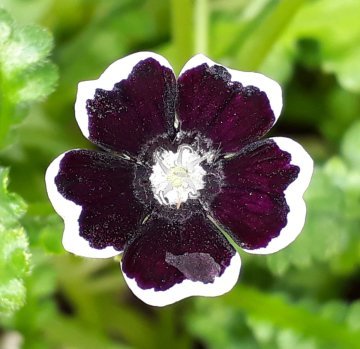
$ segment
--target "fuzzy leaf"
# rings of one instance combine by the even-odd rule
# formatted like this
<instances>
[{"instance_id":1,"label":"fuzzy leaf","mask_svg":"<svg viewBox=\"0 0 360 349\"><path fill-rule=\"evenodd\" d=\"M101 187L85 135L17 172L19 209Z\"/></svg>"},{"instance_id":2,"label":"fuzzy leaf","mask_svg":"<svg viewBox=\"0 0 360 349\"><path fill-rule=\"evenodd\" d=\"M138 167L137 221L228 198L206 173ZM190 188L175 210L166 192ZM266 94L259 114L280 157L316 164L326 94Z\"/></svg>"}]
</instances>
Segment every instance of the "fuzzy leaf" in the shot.
<instances>
[{"instance_id":1,"label":"fuzzy leaf","mask_svg":"<svg viewBox=\"0 0 360 349\"><path fill-rule=\"evenodd\" d=\"M8 315L20 308L24 304L25 298L25 289L23 279L29 271L30 265L30 254L28 248L28 241L24 230L17 220L25 213L26 206L23 200L15 194L9 193L7 189L8 181L8 170L0 167L0 314Z\"/></svg>"},{"instance_id":2,"label":"fuzzy leaf","mask_svg":"<svg viewBox=\"0 0 360 349\"><path fill-rule=\"evenodd\" d=\"M48 31L38 26L24 26L26 27L15 28L11 37L9 37L5 44L1 53L2 69L5 73L10 74L17 70L23 70L34 64L38 64L48 56L53 46L52 37Z\"/></svg>"},{"instance_id":3,"label":"fuzzy leaf","mask_svg":"<svg viewBox=\"0 0 360 349\"><path fill-rule=\"evenodd\" d=\"M24 75L23 80L19 79L17 85L18 89L16 94L14 96L15 101L20 100L26 103L44 99L49 93L53 92L58 78L58 71L56 66L50 62L46 62L42 64L37 66L32 70L27 71Z\"/></svg>"},{"instance_id":4,"label":"fuzzy leaf","mask_svg":"<svg viewBox=\"0 0 360 349\"><path fill-rule=\"evenodd\" d=\"M25 115L30 103L42 100L54 90L58 79L58 73L56 67L48 61L48 57L53 47L53 40L51 34L45 29L35 25L21 26L17 25L11 18L5 10L0 9L0 148L7 145L9 132L12 126L20 121Z\"/></svg>"},{"instance_id":5,"label":"fuzzy leaf","mask_svg":"<svg viewBox=\"0 0 360 349\"><path fill-rule=\"evenodd\" d=\"M15 278L9 280L5 282L1 281L0 286L0 315L8 315L17 310L25 303L25 298L26 292L23 281Z\"/></svg>"},{"instance_id":6,"label":"fuzzy leaf","mask_svg":"<svg viewBox=\"0 0 360 349\"><path fill-rule=\"evenodd\" d=\"M2 168L0 166L0 203L1 201L0 210L0 227L11 227L16 225L19 218L23 216L26 211L26 204L21 198L21 197L14 193L9 193L7 189L9 180L9 173L8 169Z\"/></svg>"}]
</instances>

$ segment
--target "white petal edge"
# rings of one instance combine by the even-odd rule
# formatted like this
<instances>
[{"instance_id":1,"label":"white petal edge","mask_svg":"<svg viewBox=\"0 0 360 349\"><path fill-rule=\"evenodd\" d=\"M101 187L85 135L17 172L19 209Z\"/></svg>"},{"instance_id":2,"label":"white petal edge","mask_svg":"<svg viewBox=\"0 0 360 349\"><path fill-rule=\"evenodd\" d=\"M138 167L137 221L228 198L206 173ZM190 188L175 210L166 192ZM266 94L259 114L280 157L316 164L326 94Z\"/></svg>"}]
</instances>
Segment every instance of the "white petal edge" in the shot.
<instances>
[{"instance_id":1,"label":"white petal edge","mask_svg":"<svg viewBox=\"0 0 360 349\"><path fill-rule=\"evenodd\" d=\"M48 196L56 212L63 218L65 227L62 242L65 249L66 250L78 256L94 258L109 258L117 255L122 252L118 251L111 247L107 247L103 249L97 249L90 247L89 242L79 235L79 224L78 220L82 210L81 206L77 205L73 202L66 199L58 192L55 182L55 178L59 171L61 161L68 151L57 157L49 166L46 172L45 179Z\"/></svg>"},{"instance_id":2,"label":"white petal edge","mask_svg":"<svg viewBox=\"0 0 360 349\"><path fill-rule=\"evenodd\" d=\"M274 113L275 119L275 123L279 117L282 109L283 104L282 95L282 90L280 85L275 81L259 73L250 72L246 72L230 69L225 67L231 75L231 80L240 82L245 86L253 86L258 87L261 91L265 92L269 100L271 108ZM201 65L205 63L210 67L214 65L222 65L213 61L207 57L201 54L197 54L188 61L180 72L180 76L186 71Z\"/></svg>"},{"instance_id":3,"label":"white petal edge","mask_svg":"<svg viewBox=\"0 0 360 349\"><path fill-rule=\"evenodd\" d=\"M96 89L112 90L115 84L122 80L127 79L136 64L145 59L152 58L158 61L161 65L170 69L173 71L173 69L167 60L160 55L150 52L138 52L120 59L112 63L101 75L97 80L79 82L77 96L75 104L75 116L78 124L83 134L87 138L89 138L88 120L88 116L86 108L86 100L94 98Z\"/></svg>"},{"instance_id":4,"label":"white petal edge","mask_svg":"<svg viewBox=\"0 0 360 349\"><path fill-rule=\"evenodd\" d=\"M272 239L266 247L253 250L244 249L244 251L254 254L269 254L274 253L284 248L294 241L298 236L300 234L305 223L306 211L306 206L302 197L310 182L313 171L313 160L301 145L291 139L283 137L270 138L278 145L281 150L288 152L291 156L291 164L298 166L300 170L299 174L296 180L290 184L284 192L286 201L290 210L287 216L287 224L281 231L278 237Z\"/></svg>"},{"instance_id":5,"label":"white petal edge","mask_svg":"<svg viewBox=\"0 0 360 349\"><path fill-rule=\"evenodd\" d=\"M193 296L200 296L215 297L226 293L232 289L238 280L241 266L241 260L237 251L230 261L229 265L220 277L216 277L213 283L205 284L199 281L195 282L188 279L179 284L176 284L167 290L165 291L156 291L153 289L143 289L138 286L136 280L128 278L124 272L123 273L125 280L134 295L147 304L152 306L156 306L160 307L172 304L185 298Z\"/></svg>"}]
</instances>

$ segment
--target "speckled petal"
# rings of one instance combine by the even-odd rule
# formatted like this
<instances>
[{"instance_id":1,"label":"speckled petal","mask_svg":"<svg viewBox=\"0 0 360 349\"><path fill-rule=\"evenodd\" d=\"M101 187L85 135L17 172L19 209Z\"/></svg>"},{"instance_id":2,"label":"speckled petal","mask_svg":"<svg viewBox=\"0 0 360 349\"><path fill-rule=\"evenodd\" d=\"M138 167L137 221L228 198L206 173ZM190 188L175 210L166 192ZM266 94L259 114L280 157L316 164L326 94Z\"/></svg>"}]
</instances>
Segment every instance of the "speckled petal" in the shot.
<instances>
[{"instance_id":1,"label":"speckled petal","mask_svg":"<svg viewBox=\"0 0 360 349\"><path fill-rule=\"evenodd\" d=\"M130 154L137 156L144 145L154 138L162 134L168 134L170 138L174 136L174 125L176 89L176 82L173 70L165 58L154 53L146 52L140 52L128 56L115 62L108 67L98 80L81 82L78 88L77 100L75 106L76 118L83 133L89 140L100 147Z\"/></svg>"},{"instance_id":2,"label":"speckled petal","mask_svg":"<svg viewBox=\"0 0 360 349\"><path fill-rule=\"evenodd\" d=\"M65 249L80 256L105 258L119 254L123 249L125 244L133 235L136 228L146 213L146 208L135 198L132 190L133 168L128 162L106 153L86 150L72 150L61 155L51 163L46 174L46 180L48 195L57 213L64 219L65 227L63 242Z\"/></svg>"},{"instance_id":3,"label":"speckled petal","mask_svg":"<svg viewBox=\"0 0 360 349\"><path fill-rule=\"evenodd\" d=\"M299 144L287 138L279 137L258 142L243 149L238 156L225 162L223 169L225 177L222 189L210 205L210 209L214 218L218 221L238 244L248 252L263 254L276 252L291 243L301 231L305 221L305 204L302 197L310 181L313 165L311 158Z\"/></svg>"},{"instance_id":4,"label":"speckled petal","mask_svg":"<svg viewBox=\"0 0 360 349\"><path fill-rule=\"evenodd\" d=\"M275 122L279 115L282 107L282 95L280 86L274 81L258 73L242 72L226 68L214 62L202 55L197 55L188 62L183 69L178 80L179 97L177 110L182 131L197 131L213 141L224 152L236 152L244 146L259 139L268 132Z\"/></svg>"},{"instance_id":5,"label":"speckled petal","mask_svg":"<svg viewBox=\"0 0 360 349\"><path fill-rule=\"evenodd\" d=\"M155 218L144 224L137 238L125 249L122 264L125 279L133 293L147 304L158 306L162 306L170 304L187 297L196 295L215 296L222 294L230 290L237 281L240 269L240 257L224 237L215 230L211 223L206 220L202 215L194 215L185 222L179 223Z\"/></svg>"}]
</instances>

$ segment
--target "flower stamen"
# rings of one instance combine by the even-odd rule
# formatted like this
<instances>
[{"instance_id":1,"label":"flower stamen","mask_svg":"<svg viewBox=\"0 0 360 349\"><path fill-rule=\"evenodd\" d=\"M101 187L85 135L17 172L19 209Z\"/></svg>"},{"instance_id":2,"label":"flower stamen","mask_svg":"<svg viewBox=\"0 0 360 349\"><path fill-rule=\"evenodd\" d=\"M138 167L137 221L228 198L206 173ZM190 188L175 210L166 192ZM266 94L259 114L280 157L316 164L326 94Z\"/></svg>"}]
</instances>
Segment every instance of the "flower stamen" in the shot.
<instances>
[{"instance_id":1,"label":"flower stamen","mask_svg":"<svg viewBox=\"0 0 360 349\"><path fill-rule=\"evenodd\" d=\"M187 144L183 144L178 147L177 152L163 150L156 152L154 157L155 163L152 169L152 173L150 177L153 192L155 197L160 204L170 206L174 205L178 209L182 206L180 205L190 199L195 199L199 197L199 192L204 186L204 179L205 171L200 164L207 159L207 155L201 156L196 152Z\"/></svg>"},{"instance_id":2,"label":"flower stamen","mask_svg":"<svg viewBox=\"0 0 360 349\"><path fill-rule=\"evenodd\" d=\"M156 159L163 172L166 174L169 172L169 168L166 167L163 161L163 160L158 153L155 156Z\"/></svg>"}]
</instances>

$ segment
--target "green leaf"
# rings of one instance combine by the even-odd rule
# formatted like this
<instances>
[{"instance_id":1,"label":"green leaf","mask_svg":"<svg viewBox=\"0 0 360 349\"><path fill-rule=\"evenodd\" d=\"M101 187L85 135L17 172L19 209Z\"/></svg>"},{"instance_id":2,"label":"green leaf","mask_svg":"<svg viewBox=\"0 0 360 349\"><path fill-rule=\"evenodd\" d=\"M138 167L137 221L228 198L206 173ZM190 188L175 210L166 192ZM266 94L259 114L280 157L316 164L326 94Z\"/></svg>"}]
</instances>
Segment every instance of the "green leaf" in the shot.
<instances>
[{"instance_id":1,"label":"green leaf","mask_svg":"<svg viewBox=\"0 0 360 349\"><path fill-rule=\"evenodd\" d=\"M14 193L9 193L7 189L9 180L9 170L5 168L0 168L0 203L1 201L0 210L0 227L11 227L16 226L18 219L23 216L26 211L27 206L25 202L21 198L21 197Z\"/></svg>"},{"instance_id":2,"label":"green leaf","mask_svg":"<svg viewBox=\"0 0 360 349\"><path fill-rule=\"evenodd\" d=\"M19 100L25 103L33 102L44 99L46 96L54 90L58 79L58 70L56 66L50 62L45 62L22 74L23 78L18 80L17 87L17 93L13 95L13 99L15 102Z\"/></svg>"},{"instance_id":3,"label":"green leaf","mask_svg":"<svg viewBox=\"0 0 360 349\"><path fill-rule=\"evenodd\" d=\"M24 70L30 66L38 63L48 57L53 46L53 42L51 34L43 28L36 26L26 26L24 27L16 28L6 42L3 48L0 56L2 69L6 75L18 70Z\"/></svg>"},{"instance_id":4,"label":"green leaf","mask_svg":"<svg viewBox=\"0 0 360 349\"><path fill-rule=\"evenodd\" d=\"M22 228L10 229L6 230L3 226L1 229L0 252L0 261L7 268L3 268L0 272L0 279L6 279L10 278L14 275L21 277L25 276L29 269L29 265L28 242L24 231Z\"/></svg>"},{"instance_id":5,"label":"green leaf","mask_svg":"<svg viewBox=\"0 0 360 349\"><path fill-rule=\"evenodd\" d=\"M17 279L11 279L6 282L1 281L0 286L0 315L8 315L17 310L25 303L25 299L26 291L22 280Z\"/></svg>"},{"instance_id":6,"label":"green leaf","mask_svg":"<svg viewBox=\"0 0 360 349\"><path fill-rule=\"evenodd\" d=\"M329 348L330 344L332 348L345 349L351 349L356 347L360 340L360 335L355 326L350 326L349 323L356 323L359 316L359 308L357 302L349 306L345 303L339 301L327 303L323 305L319 305L313 302L308 302L294 303L277 294L266 293L251 287L242 284L223 298L226 307L234 307L238 310L242 310L251 320L248 325L257 327L256 321L260 321L260 326L264 327L264 324L271 327L266 330L268 334L266 337L262 336L262 340L270 340L272 336L271 329L278 331L275 335L277 343L276 348L302 348Z\"/></svg>"},{"instance_id":7,"label":"green leaf","mask_svg":"<svg viewBox=\"0 0 360 349\"><path fill-rule=\"evenodd\" d=\"M5 11L0 8L0 148L7 145L9 132L12 126L20 121L26 114L27 109L31 103L44 99L50 93L54 91L58 78L58 73L56 67L48 61L48 57L53 47L53 40L51 34L45 29L35 25L21 26L17 25Z\"/></svg>"},{"instance_id":8,"label":"green leaf","mask_svg":"<svg viewBox=\"0 0 360 349\"><path fill-rule=\"evenodd\" d=\"M358 331L360 324L360 312L359 301L349 305L342 301L333 301L320 304L311 300L306 299L296 303L279 294L259 290L242 283L226 295L215 299L197 298L187 320L190 331L213 349L232 348L297 349L326 349L330 347L338 349L351 349L356 347L356 343L360 339Z\"/></svg>"},{"instance_id":9,"label":"green leaf","mask_svg":"<svg viewBox=\"0 0 360 349\"><path fill-rule=\"evenodd\" d=\"M25 288L23 280L29 271L30 265L30 255L28 247L28 241L24 230L18 221L25 212L26 206L23 200L15 194L9 193L7 189L8 183L8 170L0 167L0 314L9 315L20 308L25 303Z\"/></svg>"}]
</instances>

